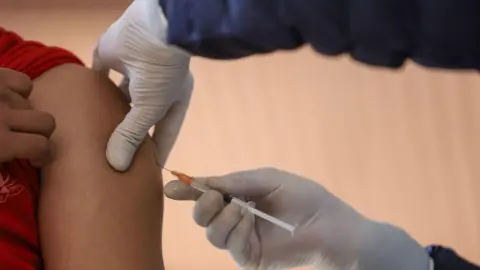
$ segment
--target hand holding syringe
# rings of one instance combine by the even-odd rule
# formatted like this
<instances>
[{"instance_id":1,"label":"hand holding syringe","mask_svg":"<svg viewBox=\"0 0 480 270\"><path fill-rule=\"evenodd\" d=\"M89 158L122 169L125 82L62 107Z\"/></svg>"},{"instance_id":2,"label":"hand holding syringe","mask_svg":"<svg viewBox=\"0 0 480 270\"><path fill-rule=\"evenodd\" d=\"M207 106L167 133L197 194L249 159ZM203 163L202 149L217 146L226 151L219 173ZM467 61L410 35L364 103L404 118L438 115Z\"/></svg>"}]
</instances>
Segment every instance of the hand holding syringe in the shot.
<instances>
[{"instance_id":1,"label":"hand holding syringe","mask_svg":"<svg viewBox=\"0 0 480 270\"><path fill-rule=\"evenodd\" d=\"M253 207L247 203L239 199L227 194L223 195L225 203L233 203L238 205L244 208L253 214L270 222L278 226L287 230L293 234L295 230L295 226L294 226L276 218L261 211ZM173 175L177 177L180 181L203 193L204 193L212 189L207 186L201 183L194 178L183 173L182 173L164 168L163 169L169 172Z\"/></svg>"}]
</instances>

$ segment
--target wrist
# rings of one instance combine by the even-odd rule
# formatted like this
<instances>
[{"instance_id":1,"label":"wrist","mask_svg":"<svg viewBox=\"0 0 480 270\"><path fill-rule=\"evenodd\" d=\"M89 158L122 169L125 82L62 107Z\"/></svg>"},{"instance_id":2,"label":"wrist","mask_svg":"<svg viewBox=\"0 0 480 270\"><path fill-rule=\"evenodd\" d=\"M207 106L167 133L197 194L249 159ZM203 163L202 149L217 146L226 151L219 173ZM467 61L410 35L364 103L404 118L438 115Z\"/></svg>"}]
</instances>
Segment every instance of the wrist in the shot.
<instances>
[{"instance_id":1,"label":"wrist","mask_svg":"<svg viewBox=\"0 0 480 270\"><path fill-rule=\"evenodd\" d=\"M376 269L382 269L397 270L409 269L428 270L430 267L430 258L424 248L403 230L390 224L370 221L364 230L361 236L359 254L357 264L359 270Z\"/></svg>"},{"instance_id":2,"label":"wrist","mask_svg":"<svg viewBox=\"0 0 480 270\"><path fill-rule=\"evenodd\" d=\"M167 0L158 0L158 3L160 8L165 16L167 16Z\"/></svg>"},{"instance_id":3,"label":"wrist","mask_svg":"<svg viewBox=\"0 0 480 270\"><path fill-rule=\"evenodd\" d=\"M432 264L432 269L439 270L455 269L470 270L479 270L480 268L472 263L468 261L460 256L452 249L437 245L427 246L426 250L431 258Z\"/></svg>"}]
</instances>

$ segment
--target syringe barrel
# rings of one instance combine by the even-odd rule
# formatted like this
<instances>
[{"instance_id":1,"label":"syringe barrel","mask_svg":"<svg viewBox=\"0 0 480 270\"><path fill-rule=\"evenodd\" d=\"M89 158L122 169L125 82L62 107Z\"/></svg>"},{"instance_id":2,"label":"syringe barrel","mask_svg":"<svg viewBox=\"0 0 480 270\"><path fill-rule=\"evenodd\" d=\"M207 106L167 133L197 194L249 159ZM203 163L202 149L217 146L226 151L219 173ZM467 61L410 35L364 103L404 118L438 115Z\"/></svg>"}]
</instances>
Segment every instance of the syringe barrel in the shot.
<instances>
[{"instance_id":1,"label":"syringe barrel","mask_svg":"<svg viewBox=\"0 0 480 270\"><path fill-rule=\"evenodd\" d=\"M238 205L246 209L253 214L268 221L289 231L293 234L295 227L285 222L263 212L251 206L247 203L228 194L223 195L225 203L233 203ZM204 193L211 189L211 188L196 180L192 178L190 186L199 191Z\"/></svg>"},{"instance_id":2,"label":"syringe barrel","mask_svg":"<svg viewBox=\"0 0 480 270\"><path fill-rule=\"evenodd\" d=\"M208 191L209 190L211 190L212 189L208 187L198 181L194 179L193 179L190 184L190 186L199 191L204 193Z\"/></svg>"},{"instance_id":3,"label":"syringe barrel","mask_svg":"<svg viewBox=\"0 0 480 270\"><path fill-rule=\"evenodd\" d=\"M190 186L199 191L204 193L212 189L207 186L203 184L196 180L192 180ZM223 196L224 202L229 203L231 203L233 197L227 194L223 194Z\"/></svg>"},{"instance_id":4,"label":"syringe barrel","mask_svg":"<svg viewBox=\"0 0 480 270\"><path fill-rule=\"evenodd\" d=\"M293 234L294 230L295 230L295 226L289 224L283 221L255 208L251 206L247 203L234 197L232 197L231 202L236 204L247 209L247 210L253 214L270 222L289 231Z\"/></svg>"}]
</instances>

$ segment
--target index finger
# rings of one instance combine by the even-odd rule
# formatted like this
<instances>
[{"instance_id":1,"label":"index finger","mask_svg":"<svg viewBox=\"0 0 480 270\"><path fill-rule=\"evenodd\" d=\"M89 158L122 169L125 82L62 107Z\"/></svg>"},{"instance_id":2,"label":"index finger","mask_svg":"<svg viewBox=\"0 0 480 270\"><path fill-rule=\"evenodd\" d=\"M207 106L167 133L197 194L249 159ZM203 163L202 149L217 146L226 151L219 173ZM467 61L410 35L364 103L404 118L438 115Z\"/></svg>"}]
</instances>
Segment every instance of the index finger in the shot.
<instances>
[{"instance_id":1,"label":"index finger","mask_svg":"<svg viewBox=\"0 0 480 270\"><path fill-rule=\"evenodd\" d=\"M26 74L10 69L4 68L0 68L0 87L7 88L19 94L24 98L28 98L33 88L33 84L30 78Z\"/></svg>"},{"instance_id":2,"label":"index finger","mask_svg":"<svg viewBox=\"0 0 480 270\"><path fill-rule=\"evenodd\" d=\"M4 154L8 160L16 158L17 159L26 159L30 161L35 167L41 167L46 164L50 162L53 158L52 143L45 137L41 135L35 134L12 132L7 136L12 136L7 140L11 142L11 144L8 150L4 152Z\"/></svg>"},{"instance_id":3,"label":"index finger","mask_svg":"<svg viewBox=\"0 0 480 270\"><path fill-rule=\"evenodd\" d=\"M186 184L178 180L175 180L168 183L167 184L164 188L164 192L165 196L171 199L176 200L182 200L180 201L190 200L194 201L198 199L202 194L202 192L198 191Z\"/></svg>"},{"instance_id":4,"label":"index finger","mask_svg":"<svg viewBox=\"0 0 480 270\"><path fill-rule=\"evenodd\" d=\"M23 110L28 110L33 108L31 106L27 99L23 97L19 94L13 91L8 88L4 88L0 85L0 103L2 103L2 105L7 105L10 109Z\"/></svg>"}]
</instances>

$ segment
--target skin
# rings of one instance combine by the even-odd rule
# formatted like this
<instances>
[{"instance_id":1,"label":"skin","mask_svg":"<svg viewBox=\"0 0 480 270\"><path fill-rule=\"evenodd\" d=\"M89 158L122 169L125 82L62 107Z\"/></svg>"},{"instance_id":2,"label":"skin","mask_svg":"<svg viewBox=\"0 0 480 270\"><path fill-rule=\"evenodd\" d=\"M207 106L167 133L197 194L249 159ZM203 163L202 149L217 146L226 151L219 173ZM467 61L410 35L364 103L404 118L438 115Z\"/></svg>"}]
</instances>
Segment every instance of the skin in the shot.
<instances>
[{"instance_id":1,"label":"skin","mask_svg":"<svg viewBox=\"0 0 480 270\"><path fill-rule=\"evenodd\" d=\"M109 79L81 66L70 64L66 64L50 70L34 81L34 87L30 98L33 108L51 113L56 118L56 129L50 139L55 145L55 160L42 170L41 195L39 210L41 245L46 270L151 270L164 269L163 262L161 241L163 206L163 187L160 169L155 163L155 148L150 138L145 139L128 172L119 173L110 168L105 157L106 144L112 132L129 110L129 106L118 89Z\"/></svg>"},{"instance_id":2,"label":"skin","mask_svg":"<svg viewBox=\"0 0 480 270\"><path fill-rule=\"evenodd\" d=\"M25 159L29 160L31 164L37 167L41 167L51 161L51 149L49 141L49 137L55 129L55 121L53 117L47 113L39 111L33 110L28 100L30 94L32 89L32 83L29 77L22 73L12 70L4 68L0 68L0 150L0 169L3 167L1 163L10 161L14 159Z\"/></svg>"}]
</instances>

